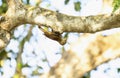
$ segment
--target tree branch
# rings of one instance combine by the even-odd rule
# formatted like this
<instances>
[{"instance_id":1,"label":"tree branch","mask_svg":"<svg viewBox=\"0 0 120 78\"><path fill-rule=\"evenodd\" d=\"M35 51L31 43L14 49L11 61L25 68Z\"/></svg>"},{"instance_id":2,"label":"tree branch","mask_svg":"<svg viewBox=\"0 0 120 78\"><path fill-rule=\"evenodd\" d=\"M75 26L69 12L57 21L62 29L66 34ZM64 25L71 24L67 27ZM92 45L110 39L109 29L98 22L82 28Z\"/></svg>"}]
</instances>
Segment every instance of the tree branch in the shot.
<instances>
[{"instance_id":1,"label":"tree branch","mask_svg":"<svg viewBox=\"0 0 120 78\"><path fill-rule=\"evenodd\" d=\"M118 34L114 34L106 37L99 34L85 35L81 37L80 38L80 39L71 45L71 47L69 51L65 52L64 53L61 59L55 66L51 68L50 72L47 74L45 74L46 78L64 78L62 77L69 78L82 78L83 75L89 71L95 68L99 65L103 63L107 62L118 57L120 57L120 49L118 45L119 43L120 45L120 33L116 33Z\"/></svg>"},{"instance_id":2,"label":"tree branch","mask_svg":"<svg viewBox=\"0 0 120 78\"><path fill-rule=\"evenodd\" d=\"M12 26L8 26L12 29L14 28L14 26L17 26L21 24L27 23L39 25L44 25L52 28L53 30L61 32L83 32L88 33L100 31L113 28L116 28L120 26L119 22L120 18L120 14L118 13L100 15L92 16L71 16L63 14L57 12L51 11L50 10L39 7L27 6L27 7L20 2L16 2L16 0L10 0L9 2L8 0L9 7L7 13L6 12L7 17L12 18L12 21L16 22L15 25L11 27Z\"/></svg>"},{"instance_id":3,"label":"tree branch","mask_svg":"<svg viewBox=\"0 0 120 78\"><path fill-rule=\"evenodd\" d=\"M114 28L120 27L120 22L119 24L120 19L120 15L119 12L118 12L111 14L108 15L108 14L92 16L71 16L63 14L46 9L39 7L29 6L25 6L27 5L22 4L21 0L7 0L8 5L8 9L6 13L3 17L4 17L4 20L0 22L0 24L1 30L5 30L5 31L9 32L18 26L22 24L33 24L41 26L46 26L52 28L53 31L56 32L60 33L67 32L78 32L87 33L91 33L95 32L109 29Z\"/></svg>"},{"instance_id":4,"label":"tree branch","mask_svg":"<svg viewBox=\"0 0 120 78\"><path fill-rule=\"evenodd\" d=\"M106 14L102 15L90 16L82 17L84 16L71 16L55 12L42 8L36 8L38 7L34 8L32 11L28 11L27 18L31 18L28 20L28 24L29 23L40 25L38 24L43 25L44 25L52 28L53 30L61 32L76 32L91 33L100 31L109 29L114 28L120 27L120 23L119 22L120 18L120 14L118 13L108 14L110 15Z\"/></svg>"}]
</instances>

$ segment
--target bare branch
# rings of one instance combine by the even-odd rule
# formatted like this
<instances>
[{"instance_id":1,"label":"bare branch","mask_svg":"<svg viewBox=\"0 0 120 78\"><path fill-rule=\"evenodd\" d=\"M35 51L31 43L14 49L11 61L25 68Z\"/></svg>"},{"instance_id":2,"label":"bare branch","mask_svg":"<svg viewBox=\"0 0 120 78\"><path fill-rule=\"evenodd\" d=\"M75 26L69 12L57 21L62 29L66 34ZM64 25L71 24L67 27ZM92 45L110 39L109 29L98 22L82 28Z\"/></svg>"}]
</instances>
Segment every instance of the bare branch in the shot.
<instances>
[{"instance_id":1,"label":"bare branch","mask_svg":"<svg viewBox=\"0 0 120 78\"><path fill-rule=\"evenodd\" d=\"M45 25L51 27L53 30L61 32L79 32L90 33L104 30L114 28L116 28L120 26L119 19L120 21L119 15L120 17L120 14L119 13L109 14L110 15L106 14L102 15L90 16L82 17L84 16L79 17L81 16L71 16L55 12L42 8L36 8L38 7L34 8L33 7L32 11L28 11L27 14L28 12L27 16L27 20L29 17L28 23L32 23L31 22L34 24L41 25Z\"/></svg>"},{"instance_id":2,"label":"bare branch","mask_svg":"<svg viewBox=\"0 0 120 78\"><path fill-rule=\"evenodd\" d=\"M120 57L120 49L118 45L119 43L120 45L120 33L116 34L114 34L106 37L99 34L86 35L81 37L80 38L80 39L73 44L71 46L70 50L68 52L64 52L64 53L61 60L53 67L51 69L49 73L50 74L44 74L47 75L46 78L64 78L62 77L69 78L82 78L83 75L89 71L95 68L99 65L106 62L116 58L119 57Z\"/></svg>"},{"instance_id":3,"label":"bare branch","mask_svg":"<svg viewBox=\"0 0 120 78\"><path fill-rule=\"evenodd\" d=\"M29 23L39 25L45 25L51 27L53 30L61 32L86 32L88 33L100 31L113 28L116 28L120 26L119 21L120 20L119 17L119 13L108 15L107 14L105 15L99 15L93 16L81 17L83 16L79 17L71 16L55 12L42 8L38 7L25 7L25 5L23 5L19 0L19 2L16 0L9 0L8 3L9 7L7 13L6 12L7 17L12 18L12 21L16 21L14 25L13 24L11 29L11 27L10 25L11 30L13 28L15 27L13 26L18 26L20 24ZM25 21L22 21L23 20Z\"/></svg>"},{"instance_id":4,"label":"bare branch","mask_svg":"<svg viewBox=\"0 0 120 78\"><path fill-rule=\"evenodd\" d=\"M90 16L82 17L84 16L71 16L63 14L48 10L48 9L41 8L39 7L35 7L31 6L27 7L21 3L20 2L16 2L16 0L12 0L8 1L9 6L10 6L6 14L7 16L8 17L13 19L10 21L16 21L14 25L10 26L11 29L15 28L14 27L19 25L20 24L28 23L32 24L41 25L45 25L52 28L55 31L62 32L60 33L65 32L81 32L90 33L104 30L114 28L116 28L120 26L119 19L120 21L120 15L118 11L118 13L108 14L110 15L106 14L102 15Z\"/></svg>"},{"instance_id":5,"label":"bare branch","mask_svg":"<svg viewBox=\"0 0 120 78\"><path fill-rule=\"evenodd\" d=\"M52 28L52 30L59 33L68 32L74 32L91 33L96 32L109 29L114 28L120 27L120 22L119 24L120 19L120 15L119 11L115 13L111 14L107 14L92 16L71 16L63 14L46 9L40 7L28 6L25 5L21 3L21 0L7 0L9 6L7 11L5 15L4 16L5 20L3 20L0 24L1 29L3 29L7 31L10 31L16 27L22 24L33 24L41 26L41 25L46 26Z\"/></svg>"}]
</instances>

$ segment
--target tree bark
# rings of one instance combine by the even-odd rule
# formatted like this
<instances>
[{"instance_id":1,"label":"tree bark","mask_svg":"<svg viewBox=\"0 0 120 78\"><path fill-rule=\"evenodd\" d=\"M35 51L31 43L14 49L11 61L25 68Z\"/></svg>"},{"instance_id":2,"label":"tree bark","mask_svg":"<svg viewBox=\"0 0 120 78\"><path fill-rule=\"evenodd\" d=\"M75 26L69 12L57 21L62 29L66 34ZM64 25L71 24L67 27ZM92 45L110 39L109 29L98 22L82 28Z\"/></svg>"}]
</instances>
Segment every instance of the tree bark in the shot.
<instances>
[{"instance_id":1,"label":"tree bark","mask_svg":"<svg viewBox=\"0 0 120 78\"><path fill-rule=\"evenodd\" d=\"M87 33L91 33L108 29L115 28L116 28L120 26L119 20L120 22L120 15L118 10L117 12L110 14L105 14L93 16L71 16L63 14L46 9L40 7L28 6L27 6L22 3L21 4L21 0L8 0L8 9L6 13L3 17L4 19L0 21L0 26L2 31L3 30L7 32L9 32L15 28L22 24L33 24L41 26L45 26L49 27L53 30L60 33L67 32L78 32ZM4 46L0 46L1 47L2 47L6 46L8 43L10 38L6 38L8 39L6 43L3 39L3 44Z\"/></svg>"},{"instance_id":2,"label":"tree bark","mask_svg":"<svg viewBox=\"0 0 120 78\"><path fill-rule=\"evenodd\" d=\"M27 6L16 0L11 0L9 1L8 2L8 6L9 4L8 11L6 13L6 20L1 23L0 26L5 29L10 31L10 30L15 28L15 27L26 23L40 25L44 25L50 27L54 30L61 32L83 32L88 33L100 31L113 28L116 28L120 26L119 22L120 18L119 18L120 16L119 11L111 14L106 14L91 16L71 16L63 14L46 9L40 7L28 6ZM9 24L7 26L3 26L3 23L5 23L5 21L8 21Z\"/></svg>"},{"instance_id":3,"label":"tree bark","mask_svg":"<svg viewBox=\"0 0 120 78\"><path fill-rule=\"evenodd\" d=\"M116 28L120 26L119 20L120 22L120 16L119 11L115 13L111 14L105 14L93 16L85 16L87 17L79 16L71 16L59 13L46 9L39 7L29 6L29 7L20 2L22 1L20 0L7 0L8 4L8 9L6 13L3 17L5 19L0 20L0 27L1 33L3 33L2 30L8 33L9 34L4 34L7 36L4 36L6 41L5 42L3 37L3 40L1 37L0 41L1 43L0 48L4 48L8 43L10 39L10 31L14 29L16 27L22 24L35 24L41 26L41 25L46 26L51 28L55 31L62 33L65 32L79 32L90 33L104 30L114 28Z\"/></svg>"},{"instance_id":4,"label":"tree bark","mask_svg":"<svg viewBox=\"0 0 120 78\"><path fill-rule=\"evenodd\" d=\"M82 78L83 75L89 71L96 68L97 66L101 64L109 61L114 59L118 57L120 57L120 49L118 45L119 43L120 45L120 33L114 34L113 34L109 36L103 36L100 34L92 34L90 35L86 34L79 38L79 40L72 44L71 43L71 47L69 51L63 53L63 55L61 59L56 65L51 68L50 72L40 77L47 78Z\"/></svg>"}]
</instances>

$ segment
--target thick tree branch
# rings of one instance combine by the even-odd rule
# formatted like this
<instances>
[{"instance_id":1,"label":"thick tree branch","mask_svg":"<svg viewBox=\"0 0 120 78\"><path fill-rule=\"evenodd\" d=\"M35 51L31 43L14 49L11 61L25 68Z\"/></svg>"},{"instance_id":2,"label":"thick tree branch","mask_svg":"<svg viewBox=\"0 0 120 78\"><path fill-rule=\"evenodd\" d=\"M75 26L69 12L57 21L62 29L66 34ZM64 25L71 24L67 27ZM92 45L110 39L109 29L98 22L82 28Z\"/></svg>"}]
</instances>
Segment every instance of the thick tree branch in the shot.
<instances>
[{"instance_id":1,"label":"thick tree branch","mask_svg":"<svg viewBox=\"0 0 120 78\"><path fill-rule=\"evenodd\" d=\"M22 4L21 0L7 0L8 5L8 9L6 13L3 17L4 17L4 20L0 22L0 24L1 30L5 30L5 31L9 32L16 27L22 24L33 24L41 26L46 26L52 28L53 31L58 33L69 32L77 32L90 33L104 30L114 28L120 27L120 22L119 24L120 19L120 15L118 11L118 13L100 15L92 16L85 16L87 17L79 16L71 16L63 14L57 12L51 11L50 10L39 7L27 6L23 4Z\"/></svg>"},{"instance_id":2,"label":"thick tree branch","mask_svg":"<svg viewBox=\"0 0 120 78\"><path fill-rule=\"evenodd\" d=\"M80 38L80 39L73 44L71 46L70 50L68 52L64 52L64 53L61 60L53 67L51 69L49 73L44 75L43 74L43 78L45 76L47 78L82 78L83 75L89 71L95 68L99 65L106 62L116 58L119 57L120 57L120 49L118 45L119 43L120 45L120 33L114 34L106 37L101 35L102 34L97 34L85 35L81 37Z\"/></svg>"},{"instance_id":3,"label":"thick tree branch","mask_svg":"<svg viewBox=\"0 0 120 78\"><path fill-rule=\"evenodd\" d=\"M61 32L85 32L89 33L94 32L101 31L106 29L115 28L120 26L119 22L120 18L119 19L120 15L119 13L108 14L110 15L106 14L102 15L90 16L82 17L84 16L71 16L63 14L48 10L48 9L41 8L39 7L35 7L31 6L27 7L20 2L19 2L16 0L12 0L8 1L9 6L8 10L6 14L6 17L10 17L8 18L11 19L12 23L13 24L13 20L15 22L14 25L12 25L9 26L10 29L13 29L15 25L16 26L17 26L21 24L27 23L39 25L43 25L51 27L53 30Z\"/></svg>"},{"instance_id":4,"label":"thick tree branch","mask_svg":"<svg viewBox=\"0 0 120 78\"><path fill-rule=\"evenodd\" d=\"M120 21L120 14L118 13L114 14L116 13L110 15L109 13L109 15L107 14L102 15L90 16L82 17L84 16L79 17L81 16L71 16L55 12L45 9L41 8L35 8L31 11L28 11L27 18L31 18L28 21L28 23L31 23L39 25L39 24L41 25L45 25L51 27L53 30L61 32L79 32L88 33L100 31L113 28L116 28L120 26L119 19Z\"/></svg>"}]
</instances>

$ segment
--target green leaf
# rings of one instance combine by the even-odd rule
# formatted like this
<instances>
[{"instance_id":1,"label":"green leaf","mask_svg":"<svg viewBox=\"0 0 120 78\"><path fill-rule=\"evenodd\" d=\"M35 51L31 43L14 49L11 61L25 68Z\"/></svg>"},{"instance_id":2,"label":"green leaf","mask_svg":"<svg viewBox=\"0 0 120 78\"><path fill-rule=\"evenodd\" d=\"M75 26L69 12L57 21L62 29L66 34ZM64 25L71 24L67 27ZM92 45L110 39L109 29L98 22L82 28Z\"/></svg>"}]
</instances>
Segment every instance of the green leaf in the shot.
<instances>
[{"instance_id":1,"label":"green leaf","mask_svg":"<svg viewBox=\"0 0 120 78\"><path fill-rule=\"evenodd\" d=\"M79 2L75 2L74 4L74 8L76 11L80 11L81 7L81 3Z\"/></svg>"},{"instance_id":2,"label":"green leaf","mask_svg":"<svg viewBox=\"0 0 120 78\"><path fill-rule=\"evenodd\" d=\"M42 59L43 62L46 62L48 60L46 59Z\"/></svg>"},{"instance_id":3,"label":"green leaf","mask_svg":"<svg viewBox=\"0 0 120 78\"><path fill-rule=\"evenodd\" d=\"M114 8L113 7L113 12L115 12L120 6L120 0L114 0L112 4Z\"/></svg>"},{"instance_id":4,"label":"green leaf","mask_svg":"<svg viewBox=\"0 0 120 78\"><path fill-rule=\"evenodd\" d=\"M118 73L120 72L120 68L117 69Z\"/></svg>"},{"instance_id":5,"label":"green leaf","mask_svg":"<svg viewBox=\"0 0 120 78\"><path fill-rule=\"evenodd\" d=\"M30 4L30 2L31 1L27 0L27 4Z\"/></svg>"},{"instance_id":6,"label":"green leaf","mask_svg":"<svg viewBox=\"0 0 120 78\"><path fill-rule=\"evenodd\" d=\"M2 0L2 5L0 7L0 16L3 12L4 14L7 10L7 6L8 8L6 0Z\"/></svg>"},{"instance_id":7,"label":"green leaf","mask_svg":"<svg viewBox=\"0 0 120 78\"><path fill-rule=\"evenodd\" d=\"M65 0L65 2L63 3L68 4L69 0Z\"/></svg>"}]
</instances>

